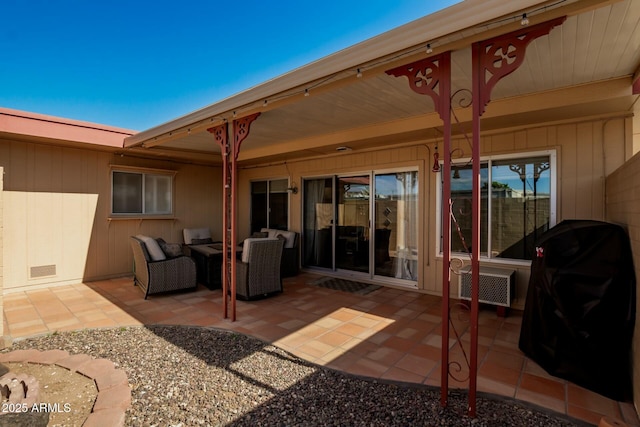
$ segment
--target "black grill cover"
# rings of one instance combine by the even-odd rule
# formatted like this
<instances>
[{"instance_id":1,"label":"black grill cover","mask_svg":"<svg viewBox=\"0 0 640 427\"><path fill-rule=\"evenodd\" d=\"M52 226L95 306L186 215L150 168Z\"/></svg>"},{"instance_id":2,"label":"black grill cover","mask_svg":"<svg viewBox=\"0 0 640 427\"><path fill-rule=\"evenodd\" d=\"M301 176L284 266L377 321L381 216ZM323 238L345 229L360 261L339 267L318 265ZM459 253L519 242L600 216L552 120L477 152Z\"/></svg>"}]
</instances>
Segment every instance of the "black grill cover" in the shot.
<instances>
[{"instance_id":1,"label":"black grill cover","mask_svg":"<svg viewBox=\"0 0 640 427\"><path fill-rule=\"evenodd\" d=\"M532 262L530 279L523 317L519 345L520 349L549 373L616 400L629 400L632 392L631 365L631 352L635 313L635 277L631 248L628 236L622 227L604 222L581 220L566 220L542 235L537 242Z\"/></svg>"}]
</instances>

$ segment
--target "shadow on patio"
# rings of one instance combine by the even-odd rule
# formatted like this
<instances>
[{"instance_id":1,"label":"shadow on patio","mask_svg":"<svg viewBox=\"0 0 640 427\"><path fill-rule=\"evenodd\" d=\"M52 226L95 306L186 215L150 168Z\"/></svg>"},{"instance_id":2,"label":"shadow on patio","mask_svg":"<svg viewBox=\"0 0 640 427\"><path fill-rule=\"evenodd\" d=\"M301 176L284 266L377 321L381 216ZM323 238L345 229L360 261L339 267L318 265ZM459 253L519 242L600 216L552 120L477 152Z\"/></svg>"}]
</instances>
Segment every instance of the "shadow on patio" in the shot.
<instances>
[{"instance_id":1,"label":"shadow on patio","mask_svg":"<svg viewBox=\"0 0 640 427\"><path fill-rule=\"evenodd\" d=\"M222 296L220 290L212 291L201 287L195 292L153 296L146 300L129 277L5 295L5 332L13 339L66 330L156 324L205 326L240 332L266 341L310 362L354 374L375 378L436 386L440 385L441 323L439 297L385 287L364 296L307 285L318 277L307 273L284 281L284 294L263 300L248 302L238 301L236 323L222 317ZM494 310L481 310L479 326L479 390L528 402L595 424L605 415L624 420L631 425L640 425L631 403L619 403L550 375L520 352L517 346L521 322L521 313L513 312L506 318L497 317ZM462 318L455 324L467 349L469 336ZM464 365L459 345L451 341L451 359ZM450 379L450 388L467 388L467 382ZM454 375L458 378L466 378L466 371Z\"/></svg>"}]
</instances>

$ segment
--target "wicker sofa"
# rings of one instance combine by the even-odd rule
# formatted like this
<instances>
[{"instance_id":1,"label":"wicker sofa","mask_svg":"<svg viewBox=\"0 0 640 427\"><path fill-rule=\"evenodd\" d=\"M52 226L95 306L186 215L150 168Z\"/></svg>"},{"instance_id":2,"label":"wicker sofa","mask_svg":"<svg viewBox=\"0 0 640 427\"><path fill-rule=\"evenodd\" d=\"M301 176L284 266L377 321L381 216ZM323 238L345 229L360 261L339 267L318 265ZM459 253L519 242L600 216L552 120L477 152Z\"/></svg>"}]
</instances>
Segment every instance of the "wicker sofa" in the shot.
<instances>
[{"instance_id":1,"label":"wicker sofa","mask_svg":"<svg viewBox=\"0 0 640 427\"><path fill-rule=\"evenodd\" d=\"M171 257L167 256L155 239L147 236L138 235L130 237L130 243L133 251L134 267L134 284L139 286L145 292L145 299L152 294L181 290L197 290L195 262L189 257L182 255Z\"/></svg>"}]
</instances>

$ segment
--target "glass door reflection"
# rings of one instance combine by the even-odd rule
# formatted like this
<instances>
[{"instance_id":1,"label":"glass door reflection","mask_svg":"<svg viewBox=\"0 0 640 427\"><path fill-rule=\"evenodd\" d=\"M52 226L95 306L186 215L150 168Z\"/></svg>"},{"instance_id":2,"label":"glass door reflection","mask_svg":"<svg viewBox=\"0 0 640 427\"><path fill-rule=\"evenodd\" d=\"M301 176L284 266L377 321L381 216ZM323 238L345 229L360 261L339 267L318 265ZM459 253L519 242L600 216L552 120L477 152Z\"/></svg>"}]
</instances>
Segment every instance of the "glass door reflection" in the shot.
<instances>
[{"instance_id":1,"label":"glass door reflection","mask_svg":"<svg viewBox=\"0 0 640 427\"><path fill-rule=\"evenodd\" d=\"M341 269L369 273L370 210L370 175L364 175L360 176L338 177L336 186L337 196L336 211L337 215L335 249L335 261L337 269Z\"/></svg>"}]
</instances>

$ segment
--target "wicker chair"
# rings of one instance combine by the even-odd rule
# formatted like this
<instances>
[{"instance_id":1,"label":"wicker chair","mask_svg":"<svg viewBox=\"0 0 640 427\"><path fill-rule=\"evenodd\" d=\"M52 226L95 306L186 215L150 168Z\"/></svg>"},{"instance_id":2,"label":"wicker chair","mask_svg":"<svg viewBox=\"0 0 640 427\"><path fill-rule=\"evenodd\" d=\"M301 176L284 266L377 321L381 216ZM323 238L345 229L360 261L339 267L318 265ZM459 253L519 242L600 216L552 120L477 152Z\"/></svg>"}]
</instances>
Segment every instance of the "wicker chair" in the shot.
<instances>
[{"instance_id":1,"label":"wicker chair","mask_svg":"<svg viewBox=\"0 0 640 427\"><path fill-rule=\"evenodd\" d=\"M196 271L196 266L194 261L190 257L182 256L155 261L152 259L144 241L131 235L130 241L134 257L134 284L139 285L141 289L145 292L145 299L152 294L164 292L189 289L192 290L197 290Z\"/></svg>"},{"instance_id":2,"label":"wicker chair","mask_svg":"<svg viewBox=\"0 0 640 427\"><path fill-rule=\"evenodd\" d=\"M273 294L282 292L283 288L280 272L281 260L284 244L284 240L276 238L249 238L244 241L242 257L242 262L237 262L236 271L236 296L240 299L248 300L262 298Z\"/></svg>"},{"instance_id":3,"label":"wicker chair","mask_svg":"<svg viewBox=\"0 0 640 427\"><path fill-rule=\"evenodd\" d=\"M285 241L281 263L281 273L282 277L293 277L299 274L300 257L299 252L299 234L293 231L276 229L262 228L260 233L267 233L267 237L276 237L280 235L284 236Z\"/></svg>"}]
</instances>

